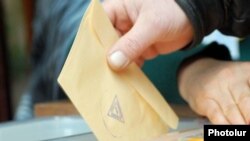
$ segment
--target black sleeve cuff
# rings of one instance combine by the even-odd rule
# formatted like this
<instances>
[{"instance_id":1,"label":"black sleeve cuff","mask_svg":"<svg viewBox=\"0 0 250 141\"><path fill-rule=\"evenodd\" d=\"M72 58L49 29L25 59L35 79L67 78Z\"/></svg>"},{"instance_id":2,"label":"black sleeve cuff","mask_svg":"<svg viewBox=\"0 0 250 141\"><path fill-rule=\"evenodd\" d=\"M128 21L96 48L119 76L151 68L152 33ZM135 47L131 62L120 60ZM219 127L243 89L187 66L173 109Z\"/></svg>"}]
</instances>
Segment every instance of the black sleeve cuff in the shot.
<instances>
[{"instance_id":1,"label":"black sleeve cuff","mask_svg":"<svg viewBox=\"0 0 250 141\"><path fill-rule=\"evenodd\" d=\"M222 25L225 18L224 17L224 12L225 14L223 3L221 0L176 0L177 4L181 7L186 14L190 21L193 27L194 31L194 37L193 41L189 46L189 47L193 47L200 43L202 41L203 37L207 35L213 31L214 30L218 28Z\"/></svg>"},{"instance_id":2,"label":"black sleeve cuff","mask_svg":"<svg viewBox=\"0 0 250 141\"><path fill-rule=\"evenodd\" d=\"M219 45L218 43L214 42L209 45L201 48L204 48L197 51L194 51L194 52L184 57L180 64L177 75L178 73L179 75L179 70L180 72L181 68L186 66L198 59L207 57L209 58L213 58L219 60L229 61L233 59L232 58L229 51L227 47L223 45ZM197 49L199 48L194 48Z\"/></svg>"}]
</instances>

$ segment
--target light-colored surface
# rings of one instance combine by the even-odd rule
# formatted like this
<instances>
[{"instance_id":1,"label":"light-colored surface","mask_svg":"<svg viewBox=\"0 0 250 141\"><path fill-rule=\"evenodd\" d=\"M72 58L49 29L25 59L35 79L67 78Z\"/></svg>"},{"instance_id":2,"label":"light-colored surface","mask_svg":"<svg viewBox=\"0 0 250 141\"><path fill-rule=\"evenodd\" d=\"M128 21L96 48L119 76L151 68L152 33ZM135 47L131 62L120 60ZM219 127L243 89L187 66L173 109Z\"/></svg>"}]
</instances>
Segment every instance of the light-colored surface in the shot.
<instances>
[{"instance_id":1,"label":"light-colored surface","mask_svg":"<svg viewBox=\"0 0 250 141\"><path fill-rule=\"evenodd\" d=\"M81 134L90 132L91 131L87 125L82 119L81 117L77 116L70 116L68 117L59 117L43 118L25 121L23 122L12 122L1 124L0 125L0 141L18 141L16 140L25 141L36 141L47 140L51 139L64 137Z\"/></svg>"},{"instance_id":2,"label":"light-colored surface","mask_svg":"<svg viewBox=\"0 0 250 141\"><path fill-rule=\"evenodd\" d=\"M66 116L62 117L50 117L31 120L24 122L13 122L2 124L0 124L0 141L18 141L16 140L25 141L39 141L43 140L52 141L96 141L95 137L88 126L80 116ZM181 119L178 128L175 130L171 130L170 132L178 131L182 131L203 128L203 125L208 123L206 119L190 118L184 118L186 119Z\"/></svg>"}]
</instances>

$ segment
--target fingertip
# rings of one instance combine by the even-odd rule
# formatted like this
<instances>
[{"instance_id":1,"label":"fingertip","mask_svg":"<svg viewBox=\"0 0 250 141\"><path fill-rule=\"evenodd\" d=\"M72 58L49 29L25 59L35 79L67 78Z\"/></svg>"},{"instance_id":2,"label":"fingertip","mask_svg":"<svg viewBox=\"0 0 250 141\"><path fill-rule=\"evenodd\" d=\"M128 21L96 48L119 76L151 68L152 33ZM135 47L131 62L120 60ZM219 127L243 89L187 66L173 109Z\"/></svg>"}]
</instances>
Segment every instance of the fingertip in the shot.
<instances>
[{"instance_id":1,"label":"fingertip","mask_svg":"<svg viewBox=\"0 0 250 141\"><path fill-rule=\"evenodd\" d=\"M115 51L109 54L107 57L108 64L112 70L117 71L121 71L123 70L129 65L130 61L128 57L121 51L117 50L119 51Z\"/></svg>"},{"instance_id":2,"label":"fingertip","mask_svg":"<svg viewBox=\"0 0 250 141\"><path fill-rule=\"evenodd\" d=\"M133 38L133 36L127 34L119 39L113 46L109 51L108 54L107 58L108 62L109 65L112 70L119 71L125 70L131 62L135 62L141 55L144 50L144 48L140 46L136 38ZM143 64L143 60L142 63L138 63L142 65Z\"/></svg>"}]
</instances>

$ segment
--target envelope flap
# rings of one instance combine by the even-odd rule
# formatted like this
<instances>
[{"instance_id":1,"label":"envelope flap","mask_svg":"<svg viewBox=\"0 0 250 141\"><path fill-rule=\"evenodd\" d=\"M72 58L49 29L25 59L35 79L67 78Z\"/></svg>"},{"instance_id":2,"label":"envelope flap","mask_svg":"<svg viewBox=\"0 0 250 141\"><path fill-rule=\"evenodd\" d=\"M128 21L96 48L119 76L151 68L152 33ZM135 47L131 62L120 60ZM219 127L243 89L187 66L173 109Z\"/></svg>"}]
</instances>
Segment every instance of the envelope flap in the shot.
<instances>
[{"instance_id":1,"label":"envelope flap","mask_svg":"<svg viewBox=\"0 0 250 141\"><path fill-rule=\"evenodd\" d=\"M100 42L103 46L106 49L110 48L118 39L119 38L117 33L113 27L112 23L111 22L107 16L102 6L98 0L92 0L93 2L93 3L92 7L90 11L91 15L91 19L90 20L91 24L93 27L94 31ZM105 24L105 28L104 26Z\"/></svg>"},{"instance_id":2,"label":"envelope flap","mask_svg":"<svg viewBox=\"0 0 250 141\"><path fill-rule=\"evenodd\" d=\"M133 64L127 69L127 71L120 73L121 77L126 81L132 85L149 104L156 112L161 118L164 122L172 128L176 128L178 124L178 118L177 116L159 92L141 70L137 65ZM96 35L101 43L104 47L106 50L110 47L118 40L118 36L110 21L101 5L98 1L99 0L93 0L93 3L91 11L92 16L90 21ZM105 25L105 27L102 26Z\"/></svg>"}]
</instances>

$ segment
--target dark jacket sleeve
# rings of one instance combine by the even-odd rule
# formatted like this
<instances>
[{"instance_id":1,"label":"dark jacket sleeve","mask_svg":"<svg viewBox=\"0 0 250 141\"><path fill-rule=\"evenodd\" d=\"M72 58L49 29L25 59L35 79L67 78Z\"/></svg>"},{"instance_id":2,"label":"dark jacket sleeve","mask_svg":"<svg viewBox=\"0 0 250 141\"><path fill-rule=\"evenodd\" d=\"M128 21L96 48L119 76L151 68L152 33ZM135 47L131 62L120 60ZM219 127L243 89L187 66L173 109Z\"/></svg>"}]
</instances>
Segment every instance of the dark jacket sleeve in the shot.
<instances>
[{"instance_id":1,"label":"dark jacket sleeve","mask_svg":"<svg viewBox=\"0 0 250 141\"><path fill-rule=\"evenodd\" d=\"M244 37L250 34L250 1L248 0L176 0L176 1L182 9L183 9L187 16L189 18L194 29L195 35L192 46L197 44L200 43L204 36L208 35L210 33L214 30L217 29L221 31L223 33L227 35L231 35L240 37Z\"/></svg>"}]
</instances>

